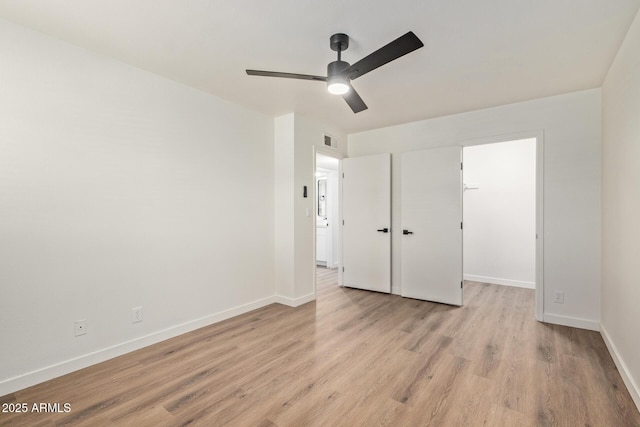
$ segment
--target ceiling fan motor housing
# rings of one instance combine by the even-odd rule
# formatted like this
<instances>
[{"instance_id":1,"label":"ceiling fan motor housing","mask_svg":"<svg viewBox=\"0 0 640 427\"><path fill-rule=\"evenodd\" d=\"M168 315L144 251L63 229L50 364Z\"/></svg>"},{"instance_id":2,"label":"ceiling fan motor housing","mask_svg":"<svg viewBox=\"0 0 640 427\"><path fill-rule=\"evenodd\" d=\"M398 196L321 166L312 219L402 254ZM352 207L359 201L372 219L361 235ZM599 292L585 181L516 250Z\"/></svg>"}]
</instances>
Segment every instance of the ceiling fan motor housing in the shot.
<instances>
[{"instance_id":1,"label":"ceiling fan motor housing","mask_svg":"<svg viewBox=\"0 0 640 427\"><path fill-rule=\"evenodd\" d=\"M340 75L342 72L344 70L350 66L350 64L345 61L338 60L336 61L330 62L327 67L327 77L330 78L337 75Z\"/></svg>"}]
</instances>

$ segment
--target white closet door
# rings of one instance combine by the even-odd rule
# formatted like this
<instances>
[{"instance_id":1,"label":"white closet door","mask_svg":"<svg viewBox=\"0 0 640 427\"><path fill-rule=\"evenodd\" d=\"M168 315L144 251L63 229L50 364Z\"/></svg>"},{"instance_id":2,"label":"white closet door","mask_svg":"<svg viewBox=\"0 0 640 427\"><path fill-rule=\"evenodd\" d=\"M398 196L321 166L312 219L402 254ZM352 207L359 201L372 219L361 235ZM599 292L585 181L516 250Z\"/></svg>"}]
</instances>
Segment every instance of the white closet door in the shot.
<instances>
[{"instance_id":1,"label":"white closet door","mask_svg":"<svg viewBox=\"0 0 640 427\"><path fill-rule=\"evenodd\" d=\"M461 147L446 147L403 153L401 161L401 222L402 226L401 263L401 284L402 296L462 306L462 194Z\"/></svg>"},{"instance_id":2,"label":"white closet door","mask_svg":"<svg viewBox=\"0 0 640 427\"><path fill-rule=\"evenodd\" d=\"M390 293L390 281L391 243L390 239L391 209L391 154L383 154L344 159L342 163L343 179L343 199L342 208L344 224L343 229L343 285L355 288Z\"/></svg>"}]
</instances>

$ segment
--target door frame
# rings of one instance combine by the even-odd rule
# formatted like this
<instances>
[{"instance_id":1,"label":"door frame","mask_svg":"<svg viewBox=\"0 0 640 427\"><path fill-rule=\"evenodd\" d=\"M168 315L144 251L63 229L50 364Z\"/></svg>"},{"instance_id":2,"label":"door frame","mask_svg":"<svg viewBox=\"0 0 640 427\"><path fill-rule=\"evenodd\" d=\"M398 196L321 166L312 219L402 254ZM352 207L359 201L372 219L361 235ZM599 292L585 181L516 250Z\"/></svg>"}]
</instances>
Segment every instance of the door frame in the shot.
<instances>
[{"instance_id":1,"label":"door frame","mask_svg":"<svg viewBox=\"0 0 640 427\"><path fill-rule=\"evenodd\" d=\"M338 205L338 212L339 222L342 223L342 181L340 177L342 173L342 165L341 161L347 156L336 150L313 145L312 148L312 178L311 182L316 182L315 174L317 169L316 160L317 154L319 154L339 160L338 171L338 194L336 198ZM313 213L312 217L313 235L313 249L312 254L313 270L313 293L317 296L317 236L316 232L317 220L317 185L314 184L311 193L311 197L313 197ZM337 227L338 233L337 249L338 269L338 284L342 285L342 227Z\"/></svg>"},{"instance_id":2,"label":"door frame","mask_svg":"<svg viewBox=\"0 0 640 427\"><path fill-rule=\"evenodd\" d=\"M535 272L535 318L542 323L544 320L544 130L537 130L512 133L495 136L470 139L461 141L460 144L463 148L472 146L483 145L526 139L536 139L536 229Z\"/></svg>"}]
</instances>

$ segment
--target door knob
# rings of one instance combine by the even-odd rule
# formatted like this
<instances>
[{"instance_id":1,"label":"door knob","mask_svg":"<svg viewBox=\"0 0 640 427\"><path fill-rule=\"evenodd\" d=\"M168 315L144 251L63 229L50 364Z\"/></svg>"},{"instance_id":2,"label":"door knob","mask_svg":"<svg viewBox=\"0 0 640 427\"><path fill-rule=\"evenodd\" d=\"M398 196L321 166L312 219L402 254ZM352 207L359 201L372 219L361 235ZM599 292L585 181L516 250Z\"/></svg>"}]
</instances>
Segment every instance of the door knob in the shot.
<instances>
[{"instance_id":1,"label":"door knob","mask_svg":"<svg viewBox=\"0 0 640 427\"><path fill-rule=\"evenodd\" d=\"M378 229L377 231L379 232L388 233L389 229L388 228L384 228L382 229Z\"/></svg>"},{"instance_id":2,"label":"door knob","mask_svg":"<svg viewBox=\"0 0 640 427\"><path fill-rule=\"evenodd\" d=\"M408 230L404 229L403 231L403 235L407 235L412 234L414 233Z\"/></svg>"}]
</instances>

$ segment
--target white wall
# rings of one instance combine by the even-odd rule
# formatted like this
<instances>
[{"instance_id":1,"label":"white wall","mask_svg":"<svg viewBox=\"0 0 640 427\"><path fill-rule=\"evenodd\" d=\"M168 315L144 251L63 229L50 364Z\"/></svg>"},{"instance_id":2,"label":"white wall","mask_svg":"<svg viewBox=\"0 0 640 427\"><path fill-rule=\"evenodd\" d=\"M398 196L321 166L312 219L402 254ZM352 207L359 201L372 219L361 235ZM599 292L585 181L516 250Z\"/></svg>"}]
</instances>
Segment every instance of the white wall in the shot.
<instances>
[{"instance_id":1,"label":"white wall","mask_svg":"<svg viewBox=\"0 0 640 427\"><path fill-rule=\"evenodd\" d=\"M467 140L493 137L507 141L515 134L544 132L544 320L551 322L593 329L599 329L600 306L600 89L584 91L411 123L349 135L349 157L386 152L392 152L392 230L400 230L400 153L433 147L464 144ZM394 233L392 237L392 290L397 293L401 284L400 267L400 234ZM552 303L555 289L565 291L565 304Z\"/></svg>"},{"instance_id":2,"label":"white wall","mask_svg":"<svg viewBox=\"0 0 640 427\"><path fill-rule=\"evenodd\" d=\"M536 138L465 147L463 153L464 165L463 176L465 185L476 185L478 189L468 189L463 192L464 252L464 279L468 280L529 288L535 288L536 210Z\"/></svg>"},{"instance_id":3,"label":"white wall","mask_svg":"<svg viewBox=\"0 0 640 427\"><path fill-rule=\"evenodd\" d=\"M0 395L211 322L274 301L274 188L273 119L181 85L55 40L0 19L0 346ZM88 335L75 338L74 320L87 319ZM144 322L131 324L131 308L144 307Z\"/></svg>"},{"instance_id":4,"label":"white wall","mask_svg":"<svg viewBox=\"0 0 640 427\"><path fill-rule=\"evenodd\" d=\"M275 291L277 295L289 298L293 298L294 288L294 273L295 269L294 260L294 181L294 113L274 118L274 194L275 200L274 209L275 223L274 221L275 238Z\"/></svg>"},{"instance_id":5,"label":"white wall","mask_svg":"<svg viewBox=\"0 0 640 427\"><path fill-rule=\"evenodd\" d=\"M602 333L617 363L619 369L639 409L640 407L640 341L638 331L640 323L640 290L638 268L640 249L640 50L640 13L635 19L609 71L602 89L603 103L602 115L603 137L602 241L603 246L602 305Z\"/></svg>"}]
</instances>

